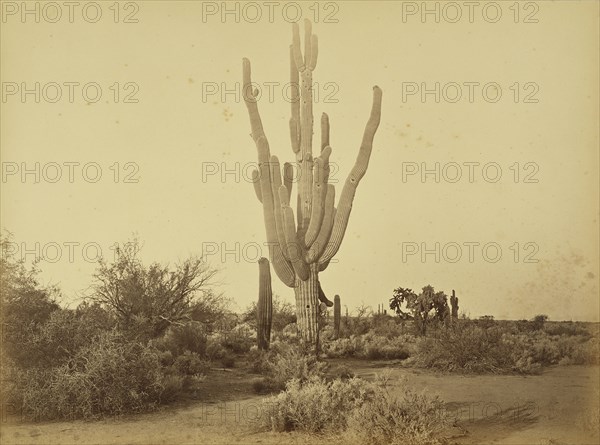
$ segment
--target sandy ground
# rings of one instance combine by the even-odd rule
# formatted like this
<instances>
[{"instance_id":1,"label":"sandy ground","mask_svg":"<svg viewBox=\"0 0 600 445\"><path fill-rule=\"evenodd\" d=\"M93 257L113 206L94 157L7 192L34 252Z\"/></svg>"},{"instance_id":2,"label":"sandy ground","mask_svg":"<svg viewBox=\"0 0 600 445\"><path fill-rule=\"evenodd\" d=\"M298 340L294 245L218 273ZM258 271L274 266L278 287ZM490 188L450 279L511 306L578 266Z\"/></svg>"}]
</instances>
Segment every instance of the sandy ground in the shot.
<instances>
[{"instance_id":1,"label":"sandy ground","mask_svg":"<svg viewBox=\"0 0 600 445\"><path fill-rule=\"evenodd\" d=\"M408 384L417 390L425 390L438 395L448 403L447 408L457 421L449 442L459 444L510 444L517 445L600 444L600 438L598 430L600 402L598 390L600 368L596 366L568 366L551 368L538 376L468 376L446 375L407 368L391 366L391 387ZM285 444L345 443L342 439L318 438L303 434L253 433L254 419L261 414L257 407L262 397L252 395L249 376L240 371L228 372L223 371L220 375L212 376L194 400L153 413L106 420L38 423L20 422L18 418L3 419L0 432L0 443L8 444ZM369 378L384 369L384 363L357 361L344 361L359 376Z\"/></svg>"}]
</instances>

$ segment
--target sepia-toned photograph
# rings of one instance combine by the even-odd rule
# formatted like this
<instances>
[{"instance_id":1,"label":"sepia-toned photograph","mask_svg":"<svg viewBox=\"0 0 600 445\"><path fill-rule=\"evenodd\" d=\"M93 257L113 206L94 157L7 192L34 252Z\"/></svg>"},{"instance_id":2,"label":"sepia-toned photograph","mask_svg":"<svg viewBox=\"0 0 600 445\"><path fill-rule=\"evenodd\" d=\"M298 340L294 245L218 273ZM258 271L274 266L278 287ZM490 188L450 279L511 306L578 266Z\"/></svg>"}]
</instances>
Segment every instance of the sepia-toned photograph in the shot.
<instances>
[{"instance_id":1,"label":"sepia-toned photograph","mask_svg":"<svg viewBox=\"0 0 600 445\"><path fill-rule=\"evenodd\" d=\"M596 0L486 0L210 1L192 0L0 1L0 445L287 445L598 445L600 441L600 3Z\"/></svg>"}]
</instances>

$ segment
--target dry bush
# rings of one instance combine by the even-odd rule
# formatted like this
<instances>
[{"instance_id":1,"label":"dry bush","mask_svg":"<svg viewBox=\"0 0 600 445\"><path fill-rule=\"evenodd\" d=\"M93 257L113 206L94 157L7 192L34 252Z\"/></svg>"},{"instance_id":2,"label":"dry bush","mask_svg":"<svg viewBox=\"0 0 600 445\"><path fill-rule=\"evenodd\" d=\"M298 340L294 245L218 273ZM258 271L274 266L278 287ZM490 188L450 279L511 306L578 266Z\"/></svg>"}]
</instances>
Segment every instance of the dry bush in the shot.
<instances>
[{"instance_id":1,"label":"dry bush","mask_svg":"<svg viewBox=\"0 0 600 445\"><path fill-rule=\"evenodd\" d=\"M353 411L348 422L350 426L349 431L351 437L357 437L360 443L391 445L431 445L443 443L440 439L444 429L448 427L451 422L450 417L444 407L444 403L438 398L416 393L406 389L401 397L396 397L386 390L378 388L375 397Z\"/></svg>"},{"instance_id":2,"label":"dry bush","mask_svg":"<svg viewBox=\"0 0 600 445\"><path fill-rule=\"evenodd\" d=\"M295 379L288 384L285 392L264 400L258 426L258 430L289 431L295 430L315 434L336 434L346 438L348 442L383 444L438 444L437 438L450 421L441 400L404 389L400 397L391 394L383 381L370 382L357 378L346 380L337 379L330 382L314 377L303 383Z\"/></svg>"},{"instance_id":3,"label":"dry bush","mask_svg":"<svg viewBox=\"0 0 600 445\"><path fill-rule=\"evenodd\" d=\"M363 335L337 339L323 344L323 351L329 358L350 357L369 359L373 360L384 359L405 359L410 356L415 344L416 340L414 336L406 334L394 337L390 337L377 335L372 332Z\"/></svg>"},{"instance_id":4,"label":"dry bush","mask_svg":"<svg viewBox=\"0 0 600 445\"><path fill-rule=\"evenodd\" d=\"M433 337L424 338L419 341L415 363L418 366L452 372L479 373L507 373L516 372L526 374L536 374L541 372L544 367L562 364L598 364L598 337L591 337L588 331L582 335L582 329L570 327L565 329L569 334L550 334L541 328L523 330L523 323L497 323L484 327L477 323L470 323L466 320L451 328L439 328ZM553 332L561 331L553 327Z\"/></svg>"},{"instance_id":5,"label":"dry bush","mask_svg":"<svg viewBox=\"0 0 600 445\"><path fill-rule=\"evenodd\" d=\"M319 360L314 356L310 354L306 354L298 347L291 345L286 345L276 341L272 346L271 350L267 352L255 350L250 355L250 364L251 368L266 375L261 379L254 380L253 387L257 393L263 393L283 390L288 382L294 379L301 383L308 381L312 377L324 377L327 364Z\"/></svg>"},{"instance_id":6,"label":"dry bush","mask_svg":"<svg viewBox=\"0 0 600 445\"><path fill-rule=\"evenodd\" d=\"M452 372L456 371L470 373L502 373L511 371L513 363L511 356L511 349L502 339L503 334L501 329L497 327L484 328L476 325L464 323L453 328L440 328L436 333L436 337L425 337L418 341L416 362L418 366Z\"/></svg>"},{"instance_id":7,"label":"dry bush","mask_svg":"<svg viewBox=\"0 0 600 445\"><path fill-rule=\"evenodd\" d=\"M259 429L276 431L280 432L296 430L311 433L340 432L346 429L349 413L375 394L374 387L365 381L357 378L344 381L338 380L327 382L323 378L313 377L303 383L297 379L293 379L288 383L285 391L268 399L264 402Z\"/></svg>"},{"instance_id":8,"label":"dry bush","mask_svg":"<svg viewBox=\"0 0 600 445\"><path fill-rule=\"evenodd\" d=\"M195 321L189 322L177 325L172 325L168 328L163 336L156 339L151 342L157 348L162 351L170 351L175 358L187 351L198 354L203 356L206 352L207 338L206 329L202 323Z\"/></svg>"},{"instance_id":9,"label":"dry bush","mask_svg":"<svg viewBox=\"0 0 600 445\"><path fill-rule=\"evenodd\" d=\"M37 369L26 370L15 375L17 380L10 397L15 406L19 406L24 416L36 420L53 419L91 418L106 414L120 414L144 411L154 408L161 402L166 383L172 386L173 382L165 380L157 351L153 348L145 347L138 343L127 342L113 334L107 334L100 337L90 345L81 349L69 363L45 370Z\"/></svg>"}]
</instances>

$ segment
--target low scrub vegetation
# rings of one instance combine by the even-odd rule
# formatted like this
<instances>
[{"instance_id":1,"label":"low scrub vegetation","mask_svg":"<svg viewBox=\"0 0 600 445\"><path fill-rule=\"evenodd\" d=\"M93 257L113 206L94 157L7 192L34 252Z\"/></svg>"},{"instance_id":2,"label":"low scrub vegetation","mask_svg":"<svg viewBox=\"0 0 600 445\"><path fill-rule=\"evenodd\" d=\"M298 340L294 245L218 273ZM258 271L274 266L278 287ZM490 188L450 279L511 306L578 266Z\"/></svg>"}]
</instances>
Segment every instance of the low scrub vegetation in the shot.
<instances>
[{"instance_id":1,"label":"low scrub vegetation","mask_svg":"<svg viewBox=\"0 0 600 445\"><path fill-rule=\"evenodd\" d=\"M301 431L313 434L342 434L351 442L382 444L435 444L444 428L448 426L450 422L441 400L421 394L416 394L405 388L401 396L392 395L388 389L385 381L368 382L359 378L327 380L319 377L312 377L303 383L297 379L292 379L288 384L285 391L264 401L259 429L281 432L286 431Z\"/></svg>"},{"instance_id":2,"label":"low scrub vegetation","mask_svg":"<svg viewBox=\"0 0 600 445\"><path fill-rule=\"evenodd\" d=\"M351 357L374 360L385 359L405 359L410 356L416 341L415 337L410 335L403 335L391 338L379 335L370 332L362 335L352 335L347 338L342 338L330 341L323 345L323 351L327 357L334 358Z\"/></svg>"},{"instance_id":3,"label":"low scrub vegetation","mask_svg":"<svg viewBox=\"0 0 600 445\"><path fill-rule=\"evenodd\" d=\"M59 289L38 283L38 271L4 252L0 267L3 338L1 354L4 401L11 410L33 420L89 418L146 411L193 394L201 398L203 383L214 373L230 367L255 375L251 388L258 394L280 393L268 399L277 409L271 417L265 418L261 428L279 431L297 430L310 432L344 434L360 443L434 443L446 419L440 417L440 401L403 390L401 397L392 397L383 381L372 383L356 378L347 359L402 361L401 366L414 366L446 372L469 373L538 373L546 366L598 364L599 332L591 324L549 321L543 314L521 321L496 321L491 315L475 319L449 317L444 293L426 287L421 295L403 288L397 303L411 302L411 313L419 313L419 324L400 310L399 315L373 314L363 305L351 316L342 317L337 339L326 312L321 319L321 355L303 349L298 339L293 306L276 297L273 308L273 327L270 351L261 351L256 348L256 304L239 315L227 310L228 300L213 292L209 282L215 271L194 257L173 268L158 264L143 265L137 256L139 246L136 241L126 250L118 250L114 263L99 262L91 296L74 309L61 308Z\"/></svg>"},{"instance_id":4,"label":"low scrub vegetation","mask_svg":"<svg viewBox=\"0 0 600 445\"><path fill-rule=\"evenodd\" d=\"M588 331L572 331L568 334L563 333L558 335L547 332L545 328L535 329L525 334L519 324L496 322L485 325L462 319L459 324L451 328L440 328L433 335L419 339L415 362L418 366L452 372L481 373L506 373L515 372L528 374L540 373L544 366L575 364L598 364L598 337L593 335Z\"/></svg>"},{"instance_id":5,"label":"low scrub vegetation","mask_svg":"<svg viewBox=\"0 0 600 445\"><path fill-rule=\"evenodd\" d=\"M314 377L324 378L327 364L317 359L314 355L304 353L301 348L297 346L279 342L274 342L269 352L253 349L249 357L249 362L252 370L265 376L254 380L253 387L256 393L265 393L284 390L289 381L294 380L303 383Z\"/></svg>"}]
</instances>

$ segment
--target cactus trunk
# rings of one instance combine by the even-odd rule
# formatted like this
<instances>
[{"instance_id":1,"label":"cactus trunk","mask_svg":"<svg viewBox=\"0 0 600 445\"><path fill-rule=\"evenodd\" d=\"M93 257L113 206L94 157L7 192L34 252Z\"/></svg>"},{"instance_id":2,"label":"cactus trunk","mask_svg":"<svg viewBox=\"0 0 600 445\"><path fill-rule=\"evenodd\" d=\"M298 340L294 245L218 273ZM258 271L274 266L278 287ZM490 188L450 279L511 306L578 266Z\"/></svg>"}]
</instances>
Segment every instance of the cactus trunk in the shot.
<instances>
[{"instance_id":1,"label":"cactus trunk","mask_svg":"<svg viewBox=\"0 0 600 445\"><path fill-rule=\"evenodd\" d=\"M271 261L275 272L282 282L295 290L298 325L301 337L306 344L318 350L319 301L328 306L333 305L325 296L320 286L318 273L325 270L339 249L346 230L357 186L366 172L371 154L374 136L380 122L382 91L378 86L374 86L371 113L366 125L356 161L344 185L336 209L335 204L335 187L329 183L329 158L332 150L329 144L329 118L324 112L321 118L321 132L320 155L314 158L312 153L313 117L312 74L317 64L318 44L316 35L312 34L310 21L305 20L304 52L301 48L299 26L294 22L292 41L290 48L291 100L291 117L289 123L291 144L299 169L298 194L296 202L296 216L291 206L292 164L285 163L282 170L278 158L270 153L270 147L264 132L257 104L258 92L252 85L250 63L248 59L243 59L243 97L249 113L252 135L258 152L259 168L252 173L256 195L262 205L267 239Z\"/></svg>"},{"instance_id":2,"label":"cactus trunk","mask_svg":"<svg viewBox=\"0 0 600 445\"><path fill-rule=\"evenodd\" d=\"M319 290L318 271L315 265L311 265L308 280L303 280L297 279L297 284L294 289L295 293L297 322L298 329L303 343L309 347L318 348L318 330L319 300Z\"/></svg>"},{"instance_id":3,"label":"cactus trunk","mask_svg":"<svg viewBox=\"0 0 600 445\"><path fill-rule=\"evenodd\" d=\"M334 338L339 338L340 336L341 310L341 306L340 297L339 295L335 295L334 300Z\"/></svg>"},{"instance_id":4,"label":"cactus trunk","mask_svg":"<svg viewBox=\"0 0 600 445\"><path fill-rule=\"evenodd\" d=\"M259 292L257 308L257 345L260 350L269 350L270 338L272 322L272 294L270 268L269 262L266 258L262 258L258 261L259 267Z\"/></svg>"}]
</instances>

